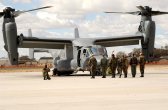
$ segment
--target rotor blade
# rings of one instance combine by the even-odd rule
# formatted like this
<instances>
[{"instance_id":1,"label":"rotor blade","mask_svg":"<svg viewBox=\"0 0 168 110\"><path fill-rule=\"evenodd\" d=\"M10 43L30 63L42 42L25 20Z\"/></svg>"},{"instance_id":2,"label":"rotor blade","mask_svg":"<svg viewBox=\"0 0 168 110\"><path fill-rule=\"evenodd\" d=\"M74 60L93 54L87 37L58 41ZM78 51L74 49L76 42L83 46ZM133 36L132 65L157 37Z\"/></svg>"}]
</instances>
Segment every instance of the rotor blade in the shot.
<instances>
[{"instance_id":1,"label":"rotor blade","mask_svg":"<svg viewBox=\"0 0 168 110\"><path fill-rule=\"evenodd\" d=\"M0 19L4 14L4 12L0 12Z\"/></svg>"},{"instance_id":2,"label":"rotor blade","mask_svg":"<svg viewBox=\"0 0 168 110\"><path fill-rule=\"evenodd\" d=\"M163 12L157 11L153 11L151 12L152 16L160 15L167 14L168 14L168 12Z\"/></svg>"},{"instance_id":3,"label":"rotor blade","mask_svg":"<svg viewBox=\"0 0 168 110\"><path fill-rule=\"evenodd\" d=\"M135 6L141 11L145 10L143 6Z\"/></svg>"},{"instance_id":4,"label":"rotor blade","mask_svg":"<svg viewBox=\"0 0 168 110\"><path fill-rule=\"evenodd\" d=\"M19 10L14 12L14 16L16 17L23 13L33 11L44 9L53 7L51 6L44 6L46 7L42 7L34 9L22 11Z\"/></svg>"},{"instance_id":5,"label":"rotor blade","mask_svg":"<svg viewBox=\"0 0 168 110\"><path fill-rule=\"evenodd\" d=\"M46 7L42 7L34 9L23 11L24 12L28 12L38 10L47 8L51 8L53 6L44 6Z\"/></svg>"},{"instance_id":6,"label":"rotor blade","mask_svg":"<svg viewBox=\"0 0 168 110\"><path fill-rule=\"evenodd\" d=\"M104 12L107 13L113 13L126 14L139 15L140 15L141 12L139 11L135 11L137 12Z\"/></svg>"}]
</instances>

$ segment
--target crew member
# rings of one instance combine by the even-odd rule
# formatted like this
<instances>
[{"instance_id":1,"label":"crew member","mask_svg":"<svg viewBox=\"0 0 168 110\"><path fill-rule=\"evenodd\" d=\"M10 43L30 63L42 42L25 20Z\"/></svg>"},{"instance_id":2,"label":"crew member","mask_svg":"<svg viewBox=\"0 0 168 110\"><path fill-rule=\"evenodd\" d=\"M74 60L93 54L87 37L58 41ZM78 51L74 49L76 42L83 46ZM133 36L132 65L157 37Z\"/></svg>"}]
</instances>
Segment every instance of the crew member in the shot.
<instances>
[{"instance_id":1,"label":"crew member","mask_svg":"<svg viewBox=\"0 0 168 110\"><path fill-rule=\"evenodd\" d=\"M123 54L122 64L123 62L122 66L122 69L124 74L124 78L127 78L128 70L129 63L127 57L128 56L124 56Z\"/></svg>"},{"instance_id":2,"label":"crew member","mask_svg":"<svg viewBox=\"0 0 168 110\"><path fill-rule=\"evenodd\" d=\"M138 62L138 61L134 53L130 61L131 69L132 77L134 78L136 75L136 69Z\"/></svg>"},{"instance_id":3,"label":"crew member","mask_svg":"<svg viewBox=\"0 0 168 110\"><path fill-rule=\"evenodd\" d=\"M104 54L103 57L100 62L101 69L102 73L102 78L106 78L106 73L108 62L107 58L106 58Z\"/></svg>"},{"instance_id":4,"label":"crew member","mask_svg":"<svg viewBox=\"0 0 168 110\"><path fill-rule=\"evenodd\" d=\"M95 57L93 56L95 55L92 55L89 60L89 64L90 68L91 78L95 78L97 65L97 61Z\"/></svg>"},{"instance_id":5,"label":"crew member","mask_svg":"<svg viewBox=\"0 0 168 110\"><path fill-rule=\"evenodd\" d=\"M47 66L46 64L45 67L43 69L43 74L44 80L48 80L46 79L50 80L51 79L48 73L49 71L50 73L50 70Z\"/></svg>"},{"instance_id":6,"label":"crew member","mask_svg":"<svg viewBox=\"0 0 168 110\"><path fill-rule=\"evenodd\" d=\"M117 61L114 54L112 54L112 57L109 62L109 66L112 72L112 78L115 78L116 69L117 65Z\"/></svg>"},{"instance_id":7,"label":"crew member","mask_svg":"<svg viewBox=\"0 0 168 110\"><path fill-rule=\"evenodd\" d=\"M119 76L119 78L121 78L122 72L122 63L123 65L122 60L121 58L118 58L117 63L117 68Z\"/></svg>"},{"instance_id":8,"label":"crew member","mask_svg":"<svg viewBox=\"0 0 168 110\"><path fill-rule=\"evenodd\" d=\"M141 76L139 77L144 77L144 73L145 65L146 61L144 56L143 53L140 53L139 62L140 66L140 70Z\"/></svg>"}]
</instances>

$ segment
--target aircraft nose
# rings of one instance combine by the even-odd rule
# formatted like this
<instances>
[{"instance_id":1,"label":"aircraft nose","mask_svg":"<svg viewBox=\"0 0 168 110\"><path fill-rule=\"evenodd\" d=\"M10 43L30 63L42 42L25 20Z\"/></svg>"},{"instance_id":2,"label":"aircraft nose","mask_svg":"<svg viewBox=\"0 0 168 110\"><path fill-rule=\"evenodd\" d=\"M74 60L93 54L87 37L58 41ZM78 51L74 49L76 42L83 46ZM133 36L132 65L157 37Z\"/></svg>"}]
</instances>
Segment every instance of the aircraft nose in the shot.
<instances>
[{"instance_id":1,"label":"aircraft nose","mask_svg":"<svg viewBox=\"0 0 168 110\"><path fill-rule=\"evenodd\" d=\"M99 67L100 63L100 62L103 57L104 56L97 56L95 57L97 61L97 64Z\"/></svg>"}]
</instances>

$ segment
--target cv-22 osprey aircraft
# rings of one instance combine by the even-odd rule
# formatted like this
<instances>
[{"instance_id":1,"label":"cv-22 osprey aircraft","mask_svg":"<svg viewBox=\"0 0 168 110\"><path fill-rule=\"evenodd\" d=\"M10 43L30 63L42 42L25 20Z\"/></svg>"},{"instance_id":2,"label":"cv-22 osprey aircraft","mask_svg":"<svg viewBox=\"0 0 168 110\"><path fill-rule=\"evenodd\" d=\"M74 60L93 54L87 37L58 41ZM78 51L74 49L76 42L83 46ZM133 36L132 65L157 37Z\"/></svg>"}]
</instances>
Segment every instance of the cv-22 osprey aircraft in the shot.
<instances>
[{"instance_id":1,"label":"cv-22 osprey aircraft","mask_svg":"<svg viewBox=\"0 0 168 110\"><path fill-rule=\"evenodd\" d=\"M5 48L8 53L9 59L11 65L17 65L18 63L18 48L36 48L57 49L63 49L65 53L65 57L64 58L56 57L54 62L55 68L59 74L65 73L70 74L77 70L79 67L81 71L82 70L87 70L87 63L91 55L95 55L95 57L99 63L102 56L103 55L107 56L107 52L105 47L121 46L130 45L136 45L140 42L142 46L142 50L145 55L146 60L150 60L153 55L155 38L155 23L156 22L152 21L152 16L166 14L168 14L168 12L152 11L152 8L151 8L147 6L143 7L142 6L138 6L136 7L140 10L139 11L133 12L105 12L108 13L116 13L127 14L140 15L141 19L140 24L138 30L138 34L127 36L122 36L95 38L81 38L80 39L79 34L77 29L75 29L75 38L71 39L42 39L28 36L28 37L23 36L22 34L18 36L17 33L17 29L15 21L15 17L16 17L21 14L19 13L28 12L26 11L15 11L15 10L11 8L7 8L2 12L0 12L0 17L4 16L3 31L3 35L5 44Z\"/></svg>"}]
</instances>

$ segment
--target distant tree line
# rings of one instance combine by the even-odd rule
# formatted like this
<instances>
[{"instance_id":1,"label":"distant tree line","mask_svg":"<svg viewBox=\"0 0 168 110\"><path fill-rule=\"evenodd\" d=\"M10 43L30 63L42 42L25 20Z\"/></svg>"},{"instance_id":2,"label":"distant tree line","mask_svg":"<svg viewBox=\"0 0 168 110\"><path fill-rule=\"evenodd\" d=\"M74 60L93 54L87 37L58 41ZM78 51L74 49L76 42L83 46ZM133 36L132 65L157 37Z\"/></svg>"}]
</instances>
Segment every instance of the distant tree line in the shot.
<instances>
[{"instance_id":1,"label":"distant tree line","mask_svg":"<svg viewBox=\"0 0 168 110\"><path fill-rule=\"evenodd\" d=\"M31 59L27 56L22 56L20 57L19 58L19 64L25 64L27 62L37 61L35 59Z\"/></svg>"},{"instance_id":2,"label":"distant tree line","mask_svg":"<svg viewBox=\"0 0 168 110\"><path fill-rule=\"evenodd\" d=\"M160 58L162 56L168 56L168 44L164 45L166 46L161 46L161 48L154 48L154 58ZM141 48L135 48L131 51L133 52L128 53L128 56L132 56L133 53L136 54L136 55L138 58L141 52L142 52ZM126 55L126 53L122 51L119 52L115 55L118 57L122 57L120 56Z\"/></svg>"}]
</instances>

